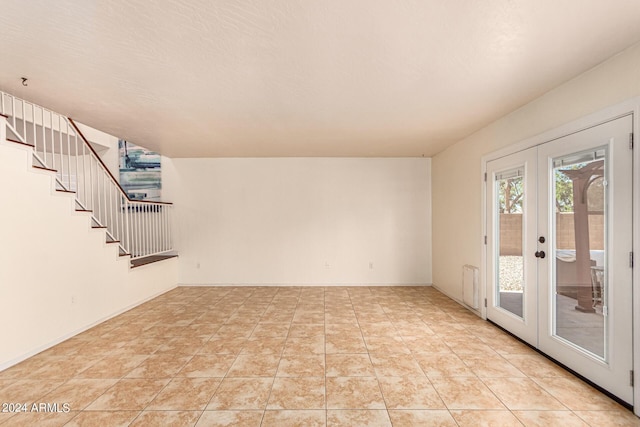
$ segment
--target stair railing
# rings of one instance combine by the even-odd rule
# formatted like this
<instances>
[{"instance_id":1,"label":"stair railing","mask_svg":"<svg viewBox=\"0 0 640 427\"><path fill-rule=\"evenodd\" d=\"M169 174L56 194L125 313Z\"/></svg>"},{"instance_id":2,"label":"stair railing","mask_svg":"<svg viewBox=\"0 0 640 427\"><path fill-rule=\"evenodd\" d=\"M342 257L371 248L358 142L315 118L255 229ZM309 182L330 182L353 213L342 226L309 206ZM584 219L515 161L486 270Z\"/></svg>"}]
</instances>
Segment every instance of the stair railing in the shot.
<instances>
[{"instance_id":1,"label":"stair railing","mask_svg":"<svg viewBox=\"0 0 640 427\"><path fill-rule=\"evenodd\" d=\"M131 200L78 128L73 120L40 106L0 91L0 112L7 117L7 139L31 146L33 150L34 166L55 172L56 190L75 194L76 210L92 213L92 227L106 229L107 241L119 244L121 255L130 255L132 259L164 253L172 250L171 219L172 203Z\"/></svg>"}]
</instances>

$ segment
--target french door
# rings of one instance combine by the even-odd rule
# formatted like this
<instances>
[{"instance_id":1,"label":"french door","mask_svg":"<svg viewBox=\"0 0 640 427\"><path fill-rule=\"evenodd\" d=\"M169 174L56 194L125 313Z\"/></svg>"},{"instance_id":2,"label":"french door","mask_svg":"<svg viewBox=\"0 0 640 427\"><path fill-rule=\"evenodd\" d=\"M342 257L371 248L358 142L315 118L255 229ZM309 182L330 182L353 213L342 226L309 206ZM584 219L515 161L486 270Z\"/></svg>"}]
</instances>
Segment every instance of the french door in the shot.
<instances>
[{"instance_id":1,"label":"french door","mask_svg":"<svg viewBox=\"0 0 640 427\"><path fill-rule=\"evenodd\" d=\"M630 383L632 363L632 271L629 259L632 248L632 156L629 146L629 136L632 131L632 116L626 116L487 163L487 318L627 402L633 404L633 389Z\"/></svg>"}]
</instances>

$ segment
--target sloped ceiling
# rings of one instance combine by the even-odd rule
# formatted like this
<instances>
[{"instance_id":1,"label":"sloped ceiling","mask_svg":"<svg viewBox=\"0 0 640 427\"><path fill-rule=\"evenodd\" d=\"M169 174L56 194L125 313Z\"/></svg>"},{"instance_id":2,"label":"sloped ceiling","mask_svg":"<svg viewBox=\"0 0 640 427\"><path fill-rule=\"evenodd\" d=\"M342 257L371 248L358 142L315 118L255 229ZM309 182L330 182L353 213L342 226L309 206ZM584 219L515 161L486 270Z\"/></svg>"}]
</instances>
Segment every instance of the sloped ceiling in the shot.
<instances>
[{"instance_id":1,"label":"sloped ceiling","mask_svg":"<svg viewBox=\"0 0 640 427\"><path fill-rule=\"evenodd\" d=\"M640 0L302 0L128 0L90 1L3 0L0 4L1 89L53 109L96 128L174 157L339 156L432 156L454 142L594 66L640 40ZM21 76L29 77L27 88L21 85Z\"/></svg>"}]
</instances>

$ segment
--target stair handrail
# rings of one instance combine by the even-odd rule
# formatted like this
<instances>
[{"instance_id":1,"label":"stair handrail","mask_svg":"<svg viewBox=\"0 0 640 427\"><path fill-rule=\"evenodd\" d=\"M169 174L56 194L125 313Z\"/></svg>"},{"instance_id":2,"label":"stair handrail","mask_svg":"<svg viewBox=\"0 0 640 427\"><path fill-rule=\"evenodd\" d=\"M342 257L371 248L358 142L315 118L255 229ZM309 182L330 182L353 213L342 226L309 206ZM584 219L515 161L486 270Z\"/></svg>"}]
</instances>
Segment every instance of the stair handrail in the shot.
<instances>
[{"instance_id":1,"label":"stair handrail","mask_svg":"<svg viewBox=\"0 0 640 427\"><path fill-rule=\"evenodd\" d=\"M102 168L108 175L111 181L119 191L121 196L126 200L125 212L130 213L133 208L137 214L147 214L158 211L153 210L153 206L162 205L172 206L174 203L155 201L150 201L131 199L104 163L93 147L89 144L87 139L77 125L74 120L69 117L68 120L71 124L84 143L91 151L96 160L99 162ZM172 247L165 247L164 250L147 250L151 243L140 236L130 236L128 232L126 235L127 242L122 246L127 254L131 255L132 259L158 254L172 250ZM170 234L169 230L162 229L162 234ZM136 205L142 205L137 208Z\"/></svg>"},{"instance_id":2,"label":"stair handrail","mask_svg":"<svg viewBox=\"0 0 640 427\"><path fill-rule=\"evenodd\" d=\"M173 204L169 202L149 201L131 199L81 131L73 119L52 111L36 104L0 91L0 114L6 117L5 96L11 100L11 124L7 116L6 125L22 144L30 145L33 149L33 157L42 167L56 172L56 185L59 191L73 192L79 209L90 212L96 228L105 228L110 241L119 243L122 255L130 255L132 259L165 252L172 250L169 211ZM19 109L15 108L17 102L21 103L22 134L17 127ZM27 104L30 104L31 124L27 128ZM42 158L38 153L38 130L41 137ZM89 158L88 175L85 157L88 149ZM99 170L94 177L92 160ZM29 143L28 131L32 132L33 144ZM78 160L80 156L78 137L82 147L82 159ZM56 169L56 156L59 157L60 170ZM73 147L74 149L75 167L71 160ZM72 169L75 169L75 182L72 182ZM65 183L65 158L67 165L67 178ZM81 174L83 182L81 197L80 182ZM50 154L52 164L49 164L47 154ZM40 112L40 117L36 116L36 107ZM62 135L66 134L66 147ZM41 125L37 124L37 118L41 119ZM50 126L45 125L48 117ZM50 142L50 147L47 146L47 138ZM55 120L59 126L56 131ZM63 158L65 147L67 152ZM70 143L73 136L74 144ZM58 144L56 148L56 135Z\"/></svg>"}]
</instances>

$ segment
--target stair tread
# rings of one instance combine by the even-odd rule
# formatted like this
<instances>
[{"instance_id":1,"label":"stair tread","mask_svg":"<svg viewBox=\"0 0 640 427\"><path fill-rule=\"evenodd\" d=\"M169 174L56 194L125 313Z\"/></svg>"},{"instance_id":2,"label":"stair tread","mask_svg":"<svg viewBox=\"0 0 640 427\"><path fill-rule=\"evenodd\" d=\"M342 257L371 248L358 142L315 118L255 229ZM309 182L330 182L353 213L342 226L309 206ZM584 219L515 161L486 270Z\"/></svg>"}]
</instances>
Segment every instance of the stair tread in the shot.
<instances>
[{"instance_id":1,"label":"stair tread","mask_svg":"<svg viewBox=\"0 0 640 427\"><path fill-rule=\"evenodd\" d=\"M168 255L154 255L135 259L131 261L131 267L134 268L149 264L156 262L178 257L178 254L172 254Z\"/></svg>"},{"instance_id":2,"label":"stair tread","mask_svg":"<svg viewBox=\"0 0 640 427\"><path fill-rule=\"evenodd\" d=\"M57 170L42 166L36 165L32 165L32 167L38 169L45 170L53 172L57 172Z\"/></svg>"},{"instance_id":3,"label":"stair tread","mask_svg":"<svg viewBox=\"0 0 640 427\"><path fill-rule=\"evenodd\" d=\"M71 193L75 194L77 192L70 190L60 189L56 189L57 192L67 193Z\"/></svg>"},{"instance_id":4,"label":"stair tread","mask_svg":"<svg viewBox=\"0 0 640 427\"><path fill-rule=\"evenodd\" d=\"M108 227L102 226L93 226L90 228L95 229L105 229Z\"/></svg>"},{"instance_id":5,"label":"stair tread","mask_svg":"<svg viewBox=\"0 0 640 427\"><path fill-rule=\"evenodd\" d=\"M10 142L23 145L28 146L33 148L35 146L32 144L28 143L17 140L16 140L12 138L7 137L6 140Z\"/></svg>"}]
</instances>

